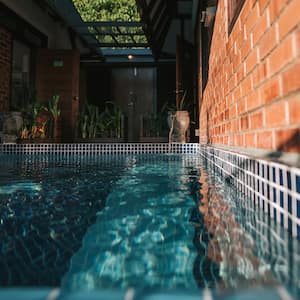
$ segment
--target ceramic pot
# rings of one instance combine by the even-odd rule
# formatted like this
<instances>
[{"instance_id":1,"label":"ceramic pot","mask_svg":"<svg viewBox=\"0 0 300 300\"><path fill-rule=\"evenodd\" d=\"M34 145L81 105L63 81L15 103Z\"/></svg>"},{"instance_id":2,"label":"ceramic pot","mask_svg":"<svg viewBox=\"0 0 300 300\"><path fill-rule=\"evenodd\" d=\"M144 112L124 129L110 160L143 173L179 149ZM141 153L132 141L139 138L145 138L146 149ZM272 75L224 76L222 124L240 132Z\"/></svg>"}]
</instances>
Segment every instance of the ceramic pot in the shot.
<instances>
[{"instance_id":1,"label":"ceramic pot","mask_svg":"<svg viewBox=\"0 0 300 300\"><path fill-rule=\"evenodd\" d=\"M18 135L18 134L21 130L23 125L23 119L22 114L21 112L14 111L5 113L3 119L3 132L7 134L11 134Z\"/></svg>"},{"instance_id":2,"label":"ceramic pot","mask_svg":"<svg viewBox=\"0 0 300 300\"><path fill-rule=\"evenodd\" d=\"M172 127L172 121L173 123L173 130L171 140L171 142L186 143L187 141L187 131L189 127L190 123L190 119L188 111L176 111L172 113L169 113L168 118L168 123L170 130Z\"/></svg>"}]
</instances>

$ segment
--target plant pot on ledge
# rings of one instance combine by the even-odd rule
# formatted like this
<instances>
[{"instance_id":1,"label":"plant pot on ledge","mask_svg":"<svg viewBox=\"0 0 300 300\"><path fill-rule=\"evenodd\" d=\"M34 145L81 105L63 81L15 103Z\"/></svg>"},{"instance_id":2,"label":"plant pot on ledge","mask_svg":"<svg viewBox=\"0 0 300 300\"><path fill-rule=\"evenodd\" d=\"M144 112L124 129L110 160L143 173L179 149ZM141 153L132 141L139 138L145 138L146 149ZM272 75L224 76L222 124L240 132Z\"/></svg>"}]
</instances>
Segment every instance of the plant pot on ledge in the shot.
<instances>
[{"instance_id":1,"label":"plant pot on ledge","mask_svg":"<svg viewBox=\"0 0 300 300\"><path fill-rule=\"evenodd\" d=\"M168 124L170 129L169 134L169 142L186 143L189 141L189 137L188 133L189 133L190 120L188 108L189 106L187 102L186 101L186 97L187 91L184 91L184 93L181 99L177 100L176 101L176 106L171 108L173 109L168 113Z\"/></svg>"},{"instance_id":2,"label":"plant pot on ledge","mask_svg":"<svg viewBox=\"0 0 300 300\"><path fill-rule=\"evenodd\" d=\"M184 143L188 142L188 135L187 133L189 128L190 122L189 112L184 110L180 111L170 112L168 116L168 122L170 130L169 139L170 142Z\"/></svg>"}]
</instances>

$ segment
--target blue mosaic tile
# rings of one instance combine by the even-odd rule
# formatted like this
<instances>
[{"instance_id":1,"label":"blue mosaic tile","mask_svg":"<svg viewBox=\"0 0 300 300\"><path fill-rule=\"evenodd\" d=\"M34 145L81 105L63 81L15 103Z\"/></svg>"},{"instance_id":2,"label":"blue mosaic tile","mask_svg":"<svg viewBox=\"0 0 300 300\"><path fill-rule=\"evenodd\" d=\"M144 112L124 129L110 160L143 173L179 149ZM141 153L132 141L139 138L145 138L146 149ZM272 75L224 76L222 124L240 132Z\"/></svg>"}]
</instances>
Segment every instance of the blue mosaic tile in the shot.
<instances>
[{"instance_id":1,"label":"blue mosaic tile","mask_svg":"<svg viewBox=\"0 0 300 300\"><path fill-rule=\"evenodd\" d=\"M281 190L280 193L280 207L282 207L283 209L284 205L284 194Z\"/></svg>"},{"instance_id":2,"label":"blue mosaic tile","mask_svg":"<svg viewBox=\"0 0 300 300\"><path fill-rule=\"evenodd\" d=\"M283 170L281 169L279 169L279 177L280 185L283 186Z\"/></svg>"},{"instance_id":3,"label":"blue mosaic tile","mask_svg":"<svg viewBox=\"0 0 300 300\"><path fill-rule=\"evenodd\" d=\"M288 219L288 231L291 232L292 232L292 221L289 217Z\"/></svg>"},{"instance_id":4,"label":"blue mosaic tile","mask_svg":"<svg viewBox=\"0 0 300 300\"><path fill-rule=\"evenodd\" d=\"M297 193L300 193L300 176L298 175L296 175L296 189Z\"/></svg>"},{"instance_id":5,"label":"blue mosaic tile","mask_svg":"<svg viewBox=\"0 0 300 300\"><path fill-rule=\"evenodd\" d=\"M274 167L272 167L272 173L273 175L272 180L275 184L276 180L276 168Z\"/></svg>"},{"instance_id":6,"label":"blue mosaic tile","mask_svg":"<svg viewBox=\"0 0 300 300\"><path fill-rule=\"evenodd\" d=\"M277 195L276 190L277 189L273 188L273 202L276 203L277 201Z\"/></svg>"},{"instance_id":7,"label":"blue mosaic tile","mask_svg":"<svg viewBox=\"0 0 300 300\"><path fill-rule=\"evenodd\" d=\"M292 198L289 194L288 196L288 212L291 213L292 213Z\"/></svg>"},{"instance_id":8,"label":"blue mosaic tile","mask_svg":"<svg viewBox=\"0 0 300 300\"><path fill-rule=\"evenodd\" d=\"M287 185L290 190L291 188L291 172L289 171L287 171Z\"/></svg>"}]
</instances>

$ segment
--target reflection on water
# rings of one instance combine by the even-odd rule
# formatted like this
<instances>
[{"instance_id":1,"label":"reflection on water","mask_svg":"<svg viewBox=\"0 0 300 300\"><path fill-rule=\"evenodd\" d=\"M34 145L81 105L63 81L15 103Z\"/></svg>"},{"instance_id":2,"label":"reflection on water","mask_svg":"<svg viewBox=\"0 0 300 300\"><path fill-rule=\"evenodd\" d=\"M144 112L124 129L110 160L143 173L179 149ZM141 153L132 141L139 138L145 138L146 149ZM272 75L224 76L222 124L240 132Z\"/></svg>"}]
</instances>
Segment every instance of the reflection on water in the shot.
<instances>
[{"instance_id":1,"label":"reflection on water","mask_svg":"<svg viewBox=\"0 0 300 300\"><path fill-rule=\"evenodd\" d=\"M19 157L10 161L2 157L0 175L0 235L2 244L0 250L1 284L6 286L19 285L58 285L62 278L62 290L72 291L114 288L153 288L172 289L177 288L194 289L198 287L235 288L263 285L284 284L295 296L300 290L300 244L283 229L275 224L247 198L225 183L224 179L214 174L198 156L180 155L124 156L93 157L69 156L57 159L46 157Z\"/></svg>"},{"instance_id":2,"label":"reflection on water","mask_svg":"<svg viewBox=\"0 0 300 300\"><path fill-rule=\"evenodd\" d=\"M88 290L104 288L161 288L165 289L206 287L221 288L236 288L283 284L295 294L299 291L299 272L300 268L299 243L278 226L274 224L246 198L205 167L204 163L196 158L177 157L177 161L164 159L158 161L146 162L141 159L134 160L107 198L105 209L98 214L96 223L88 231L83 240L83 246L71 259L71 268L62 281L63 289L69 291Z\"/></svg>"},{"instance_id":3,"label":"reflection on water","mask_svg":"<svg viewBox=\"0 0 300 300\"><path fill-rule=\"evenodd\" d=\"M189 174L190 168L182 168L180 158L176 161L164 160L149 162L138 162L133 164L126 174L119 180L111 193L107 196L105 209L98 213L96 222L88 231L83 241L83 246L71 260L71 268L64 278L62 284L64 290L87 290L105 288L126 288L130 287L143 288L196 288L192 270L193 263L196 252L192 242L193 228L189 223L189 216L194 204L189 187L189 182L195 179Z\"/></svg>"},{"instance_id":4,"label":"reflection on water","mask_svg":"<svg viewBox=\"0 0 300 300\"><path fill-rule=\"evenodd\" d=\"M196 207L193 211L191 221L195 228L194 243L198 251L198 255L194 265L195 278L199 286L211 286L231 288L237 288L284 284L293 295L299 295L300 289L300 252L299 241L293 238L282 228L272 221L249 199L230 186L226 185L221 177L212 174L202 167L198 183L198 193L195 193L195 198L198 199Z\"/></svg>"}]
</instances>

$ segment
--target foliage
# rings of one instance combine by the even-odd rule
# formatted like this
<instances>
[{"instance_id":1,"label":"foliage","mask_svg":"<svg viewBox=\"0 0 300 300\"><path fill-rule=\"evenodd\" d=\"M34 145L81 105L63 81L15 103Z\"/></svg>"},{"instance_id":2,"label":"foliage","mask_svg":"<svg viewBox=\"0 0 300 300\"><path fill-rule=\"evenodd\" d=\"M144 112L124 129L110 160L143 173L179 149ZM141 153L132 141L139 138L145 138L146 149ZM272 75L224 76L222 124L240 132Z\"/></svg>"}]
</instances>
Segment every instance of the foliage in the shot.
<instances>
[{"instance_id":1,"label":"foliage","mask_svg":"<svg viewBox=\"0 0 300 300\"><path fill-rule=\"evenodd\" d=\"M187 99L187 91L185 90L181 92L181 94L183 93L182 97L177 101L175 105L173 104L168 106L168 110L172 112L185 110L189 111L190 107L190 104L188 100Z\"/></svg>"},{"instance_id":2,"label":"foliage","mask_svg":"<svg viewBox=\"0 0 300 300\"><path fill-rule=\"evenodd\" d=\"M45 105L38 102L36 96L27 106L23 111L23 115L24 123L20 138L25 139L45 138L48 136L53 135L53 121L59 117L61 113L61 111L58 104L60 96L58 95L53 95L52 99Z\"/></svg>"},{"instance_id":3,"label":"foliage","mask_svg":"<svg viewBox=\"0 0 300 300\"><path fill-rule=\"evenodd\" d=\"M135 0L92 0L94 1L88 0L73 0L74 4L81 16L84 21L138 21L140 20L136 5Z\"/></svg>"},{"instance_id":4,"label":"foliage","mask_svg":"<svg viewBox=\"0 0 300 300\"><path fill-rule=\"evenodd\" d=\"M122 124L123 114L118 106L111 102L107 102L102 112L100 112L99 107L91 104L86 104L79 116L78 122L79 132L81 138L112 137L120 138L122 134Z\"/></svg>"},{"instance_id":5,"label":"foliage","mask_svg":"<svg viewBox=\"0 0 300 300\"><path fill-rule=\"evenodd\" d=\"M159 137L166 136L167 134L167 115L166 111L167 107L167 103L165 103L162 107L160 111L156 113L152 113L144 115L143 118L143 136L146 137Z\"/></svg>"},{"instance_id":6,"label":"foliage","mask_svg":"<svg viewBox=\"0 0 300 300\"><path fill-rule=\"evenodd\" d=\"M57 119L60 116L61 112L61 111L58 104L59 102L60 96L58 95L53 95L52 99L48 102L48 109L49 111L52 115L53 119Z\"/></svg>"},{"instance_id":7,"label":"foliage","mask_svg":"<svg viewBox=\"0 0 300 300\"><path fill-rule=\"evenodd\" d=\"M27 139L44 138L46 137L47 129L47 124L49 120L48 110L47 106L44 105L36 101L36 99L35 98L35 102L29 104L23 113L24 124L21 133L21 139Z\"/></svg>"},{"instance_id":8,"label":"foliage","mask_svg":"<svg viewBox=\"0 0 300 300\"><path fill-rule=\"evenodd\" d=\"M97 128L99 125L100 118L99 109L97 106L90 104L86 104L83 110L79 116L79 118L78 122L81 135L82 138L95 138L97 134Z\"/></svg>"},{"instance_id":9,"label":"foliage","mask_svg":"<svg viewBox=\"0 0 300 300\"><path fill-rule=\"evenodd\" d=\"M76 8L84 21L140 21L140 19L135 1L136 0L72 0ZM133 34L136 32L137 28L132 27L122 28L124 27L118 28L112 27L110 32L117 35L121 32L123 34L129 34L116 37L119 42L132 42ZM105 35L99 35L101 28L97 29L97 31L92 27L90 27L90 32L94 34L96 39L100 42L114 42L113 36L109 34ZM146 42L146 37L143 35L137 35L139 36L134 36L134 40L137 42Z\"/></svg>"},{"instance_id":10,"label":"foliage","mask_svg":"<svg viewBox=\"0 0 300 300\"><path fill-rule=\"evenodd\" d=\"M110 136L111 137L115 137L119 138L121 137L122 123L123 114L120 108L112 102L108 101L106 104L104 112L104 120L106 120L106 126L105 131L106 129L106 135Z\"/></svg>"}]
</instances>

